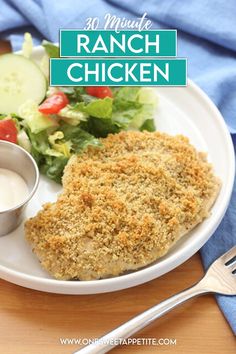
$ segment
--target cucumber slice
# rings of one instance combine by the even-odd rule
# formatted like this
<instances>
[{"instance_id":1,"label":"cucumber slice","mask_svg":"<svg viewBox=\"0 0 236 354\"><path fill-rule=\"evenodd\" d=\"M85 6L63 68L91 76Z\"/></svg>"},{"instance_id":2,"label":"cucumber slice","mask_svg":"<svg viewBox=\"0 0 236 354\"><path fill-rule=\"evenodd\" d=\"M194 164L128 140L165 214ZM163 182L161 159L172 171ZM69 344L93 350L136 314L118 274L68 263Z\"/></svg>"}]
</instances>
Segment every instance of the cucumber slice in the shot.
<instances>
[{"instance_id":1,"label":"cucumber slice","mask_svg":"<svg viewBox=\"0 0 236 354\"><path fill-rule=\"evenodd\" d=\"M38 104L42 101L46 94L47 86L46 78L38 66L32 61L20 55L14 54L5 54L0 57L0 113L8 114L13 113L18 113L18 109L26 100L30 99Z\"/></svg>"}]
</instances>

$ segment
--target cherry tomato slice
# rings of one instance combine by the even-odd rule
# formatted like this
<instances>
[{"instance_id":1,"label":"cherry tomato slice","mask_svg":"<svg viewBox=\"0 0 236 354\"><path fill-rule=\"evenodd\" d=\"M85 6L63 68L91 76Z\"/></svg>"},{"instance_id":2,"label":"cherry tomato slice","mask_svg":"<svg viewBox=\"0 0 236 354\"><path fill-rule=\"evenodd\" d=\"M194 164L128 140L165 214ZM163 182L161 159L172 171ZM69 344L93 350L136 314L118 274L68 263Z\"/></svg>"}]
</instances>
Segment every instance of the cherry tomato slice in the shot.
<instances>
[{"instance_id":1,"label":"cherry tomato slice","mask_svg":"<svg viewBox=\"0 0 236 354\"><path fill-rule=\"evenodd\" d=\"M113 96L112 90L107 86L99 87L94 86L90 87L86 87L86 93L92 96L93 96L103 99L101 98L110 97L112 98Z\"/></svg>"},{"instance_id":2,"label":"cherry tomato slice","mask_svg":"<svg viewBox=\"0 0 236 354\"><path fill-rule=\"evenodd\" d=\"M62 92L58 92L49 97L40 105L38 109L39 111L40 112L44 114L55 114L57 113L69 103L69 101L66 95Z\"/></svg>"},{"instance_id":3,"label":"cherry tomato slice","mask_svg":"<svg viewBox=\"0 0 236 354\"><path fill-rule=\"evenodd\" d=\"M7 119L5 120L1 120L0 123L0 140L3 140L14 143L17 143L17 134L18 132L15 124L13 120L11 119Z\"/></svg>"},{"instance_id":4,"label":"cherry tomato slice","mask_svg":"<svg viewBox=\"0 0 236 354\"><path fill-rule=\"evenodd\" d=\"M96 96L97 89L98 88L93 86L91 87L86 87L85 90L87 94L92 96Z\"/></svg>"}]
</instances>

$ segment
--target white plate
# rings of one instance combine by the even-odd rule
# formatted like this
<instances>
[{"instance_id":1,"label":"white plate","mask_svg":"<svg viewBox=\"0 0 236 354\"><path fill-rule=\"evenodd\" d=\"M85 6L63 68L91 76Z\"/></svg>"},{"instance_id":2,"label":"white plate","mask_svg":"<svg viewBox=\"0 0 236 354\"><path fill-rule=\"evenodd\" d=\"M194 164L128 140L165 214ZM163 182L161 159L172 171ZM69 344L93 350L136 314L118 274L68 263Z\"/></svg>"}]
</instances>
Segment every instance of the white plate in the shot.
<instances>
[{"instance_id":1,"label":"white plate","mask_svg":"<svg viewBox=\"0 0 236 354\"><path fill-rule=\"evenodd\" d=\"M181 88L156 88L159 96L159 106L156 117L157 129L172 134L181 133L189 137L192 143L200 150L208 152L209 160L213 163L216 175L220 177L222 184L220 193L212 210L212 215L184 237L172 248L168 254L153 264L141 270L117 277L103 280L89 281L61 281L53 279L42 269L37 259L24 239L23 224L11 234L0 238L0 276L4 279L19 285L38 290L56 293L71 294L90 294L108 292L123 289L147 282L168 272L184 262L200 249L213 233L219 224L227 208L232 191L235 169L234 152L230 136L221 114L210 100L193 82L189 81L188 86ZM35 215L44 202L55 200L60 187L42 176L38 191L26 210L26 217ZM43 52L39 46L34 51L35 59L39 59Z\"/></svg>"}]
</instances>

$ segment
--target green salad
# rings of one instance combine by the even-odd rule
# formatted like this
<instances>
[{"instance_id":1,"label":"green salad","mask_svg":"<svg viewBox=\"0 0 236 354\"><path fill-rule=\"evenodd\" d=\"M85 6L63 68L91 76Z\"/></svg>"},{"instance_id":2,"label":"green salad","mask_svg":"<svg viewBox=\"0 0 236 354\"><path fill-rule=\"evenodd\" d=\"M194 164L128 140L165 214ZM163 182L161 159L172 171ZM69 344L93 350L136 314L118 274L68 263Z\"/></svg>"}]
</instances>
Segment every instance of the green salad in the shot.
<instances>
[{"instance_id":1,"label":"green salad","mask_svg":"<svg viewBox=\"0 0 236 354\"><path fill-rule=\"evenodd\" d=\"M0 139L10 141L18 144L30 152L36 161L41 172L56 182L60 183L64 168L71 156L82 151L90 145L102 148L102 145L98 138L105 137L111 133L117 133L123 130L155 131L154 114L156 108L157 98L156 93L151 88L137 87L48 87L48 67L49 57L59 57L59 48L50 42L44 40L42 44L46 52L40 63L33 61L31 57L33 47L31 35L26 34L22 54L5 54L0 57Z\"/></svg>"}]
</instances>

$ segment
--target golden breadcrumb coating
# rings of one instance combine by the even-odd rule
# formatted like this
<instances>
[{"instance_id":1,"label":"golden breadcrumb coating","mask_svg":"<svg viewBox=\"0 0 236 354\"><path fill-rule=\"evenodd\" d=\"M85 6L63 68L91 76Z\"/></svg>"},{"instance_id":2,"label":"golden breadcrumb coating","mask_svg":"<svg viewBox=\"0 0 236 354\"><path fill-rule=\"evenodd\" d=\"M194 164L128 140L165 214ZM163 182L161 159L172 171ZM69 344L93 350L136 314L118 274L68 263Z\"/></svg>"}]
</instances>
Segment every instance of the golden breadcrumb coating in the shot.
<instances>
[{"instance_id":1,"label":"golden breadcrumb coating","mask_svg":"<svg viewBox=\"0 0 236 354\"><path fill-rule=\"evenodd\" d=\"M104 278L117 275L146 266L165 254L178 239L208 216L209 211L219 191L220 183L213 173L211 165L207 162L205 154L197 152L184 136L172 136L162 133L137 132L131 131L109 136L101 141L104 147L100 148L89 147L86 152L72 157L65 169L63 180L63 191L56 202L46 204L35 217L28 220L25 225L26 237L45 269L57 279L74 279L87 280Z\"/></svg>"}]
</instances>

